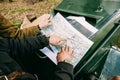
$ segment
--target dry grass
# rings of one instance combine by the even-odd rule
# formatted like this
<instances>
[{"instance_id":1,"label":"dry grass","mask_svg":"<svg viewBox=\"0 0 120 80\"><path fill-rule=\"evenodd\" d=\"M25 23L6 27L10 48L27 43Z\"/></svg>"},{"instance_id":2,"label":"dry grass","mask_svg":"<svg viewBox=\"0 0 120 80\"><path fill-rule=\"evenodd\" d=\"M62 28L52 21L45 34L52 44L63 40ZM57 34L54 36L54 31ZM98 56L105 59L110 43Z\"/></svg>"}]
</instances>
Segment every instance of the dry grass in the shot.
<instances>
[{"instance_id":1,"label":"dry grass","mask_svg":"<svg viewBox=\"0 0 120 80\"><path fill-rule=\"evenodd\" d=\"M43 0L38 3L36 3L33 5L28 4L24 2L22 1L24 0L15 0L17 1L13 0L15 1L11 3L7 2L1 2L0 5L0 12L6 17L12 21L13 23L22 22L23 19L25 15L29 15L27 14L32 15L39 16L45 13L50 13L53 8L58 4L60 4L58 3L62 0Z\"/></svg>"}]
</instances>

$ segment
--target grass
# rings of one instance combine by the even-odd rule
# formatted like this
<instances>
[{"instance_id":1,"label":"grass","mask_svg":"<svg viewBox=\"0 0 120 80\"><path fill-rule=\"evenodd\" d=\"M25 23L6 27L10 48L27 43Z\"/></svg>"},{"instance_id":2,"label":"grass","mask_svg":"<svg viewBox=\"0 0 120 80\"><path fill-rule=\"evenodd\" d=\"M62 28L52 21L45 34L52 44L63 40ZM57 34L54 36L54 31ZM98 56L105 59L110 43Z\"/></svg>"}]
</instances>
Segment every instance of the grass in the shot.
<instances>
[{"instance_id":1,"label":"grass","mask_svg":"<svg viewBox=\"0 0 120 80\"><path fill-rule=\"evenodd\" d=\"M38 3L33 4L35 5L30 5L24 2L21 2L24 0L13 0L15 1L11 3L5 2L1 2L0 5L0 11L3 15L9 19L15 24L21 23L25 15L33 15L38 16L36 17L43 15L41 14L50 13L53 8L57 5L58 5L61 0L43 0Z\"/></svg>"},{"instance_id":2,"label":"grass","mask_svg":"<svg viewBox=\"0 0 120 80\"><path fill-rule=\"evenodd\" d=\"M17 12L24 12L28 10L30 10L23 7L18 7L20 8L17 8L13 10L10 11L10 14L13 14Z\"/></svg>"},{"instance_id":3,"label":"grass","mask_svg":"<svg viewBox=\"0 0 120 80\"><path fill-rule=\"evenodd\" d=\"M22 22L22 20L13 20L15 19L11 20L12 23L19 27L21 26Z\"/></svg>"}]
</instances>

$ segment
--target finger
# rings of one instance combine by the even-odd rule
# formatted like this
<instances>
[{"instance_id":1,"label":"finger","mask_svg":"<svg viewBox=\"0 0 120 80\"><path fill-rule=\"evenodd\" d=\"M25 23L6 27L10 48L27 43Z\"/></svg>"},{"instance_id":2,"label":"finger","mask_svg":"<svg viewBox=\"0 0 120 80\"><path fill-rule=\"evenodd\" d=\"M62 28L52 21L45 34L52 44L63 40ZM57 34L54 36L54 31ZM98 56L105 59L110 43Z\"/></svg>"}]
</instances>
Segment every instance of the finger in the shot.
<instances>
[{"instance_id":1,"label":"finger","mask_svg":"<svg viewBox=\"0 0 120 80\"><path fill-rule=\"evenodd\" d=\"M48 25L52 25L52 24L51 20L48 20Z\"/></svg>"},{"instance_id":2,"label":"finger","mask_svg":"<svg viewBox=\"0 0 120 80\"><path fill-rule=\"evenodd\" d=\"M71 56L73 57L75 54L74 55L74 50L72 50Z\"/></svg>"},{"instance_id":3,"label":"finger","mask_svg":"<svg viewBox=\"0 0 120 80\"><path fill-rule=\"evenodd\" d=\"M63 45L61 51L63 52L65 48Z\"/></svg>"},{"instance_id":4,"label":"finger","mask_svg":"<svg viewBox=\"0 0 120 80\"><path fill-rule=\"evenodd\" d=\"M72 48L72 53L70 54L74 54L74 50Z\"/></svg>"},{"instance_id":5,"label":"finger","mask_svg":"<svg viewBox=\"0 0 120 80\"><path fill-rule=\"evenodd\" d=\"M64 50L66 51L66 44Z\"/></svg>"},{"instance_id":6,"label":"finger","mask_svg":"<svg viewBox=\"0 0 120 80\"><path fill-rule=\"evenodd\" d=\"M52 20L47 20L48 23L52 22L50 21Z\"/></svg>"},{"instance_id":7,"label":"finger","mask_svg":"<svg viewBox=\"0 0 120 80\"><path fill-rule=\"evenodd\" d=\"M50 16L49 14L48 20L51 20L52 18L51 14Z\"/></svg>"},{"instance_id":8,"label":"finger","mask_svg":"<svg viewBox=\"0 0 120 80\"><path fill-rule=\"evenodd\" d=\"M61 51L57 53L58 54L62 53L61 52Z\"/></svg>"},{"instance_id":9,"label":"finger","mask_svg":"<svg viewBox=\"0 0 120 80\"><path fill-rule=\"evenodd\" d=\"M64 40L60 40L60 38L57 43L57 45L61 45L62 44Z\"/></svg>"},{"instance_id":10,"label":"finger","mask_svg":"<svg viewBox=\"0 0 120 80\"><path fill-rule=\"evenodd\" d=\"M51 17L51 15L50 14L46 14L46 19L50 19Z\"/></svg>"},{"instance_id":11,"label":"finger","mask_svg":"<svg viewBox=\"0 0 120 80\"><path fill-rule=\"evenodd\" d=\"M58 40L57 45L60 45L64 42L63 41Z\"/></svg>"},{"instance_id":12,"label":"finger","mask_svg":"<svg viewBox=\"0 0 120 80\"><path fill-rule=\"evenodd\" d=\"M66 51L69 52L70 48L70 47L66 45Z\"/></svg>"}]
</instances>

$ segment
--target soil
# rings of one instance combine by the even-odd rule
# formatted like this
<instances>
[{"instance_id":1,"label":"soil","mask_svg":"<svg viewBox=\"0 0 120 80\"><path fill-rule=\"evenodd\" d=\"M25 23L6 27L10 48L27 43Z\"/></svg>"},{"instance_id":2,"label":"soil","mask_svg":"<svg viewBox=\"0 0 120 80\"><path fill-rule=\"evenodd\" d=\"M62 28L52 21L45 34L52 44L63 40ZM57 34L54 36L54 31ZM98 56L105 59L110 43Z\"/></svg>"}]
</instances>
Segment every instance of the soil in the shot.
<instances>
[{"instance_id":1,"label":"soil","mask_svg":"<svg viewBox=\"0 0 120 80\"><path fill-rule=\"evenodd\" d=\"M22 22L24 17L26 16L24 15L33 15L38 17L39 16L46 13L50 13L53 9L53 8L59 4L61 0L41 0L38 2L34 4L30 4L26 2L23 0L15 0L17 1L13 0L13 2L8 2L4 1L0 2L0 11L6 18L10 19L13 23L17 23Z\"/></svg>"}]
</instances>

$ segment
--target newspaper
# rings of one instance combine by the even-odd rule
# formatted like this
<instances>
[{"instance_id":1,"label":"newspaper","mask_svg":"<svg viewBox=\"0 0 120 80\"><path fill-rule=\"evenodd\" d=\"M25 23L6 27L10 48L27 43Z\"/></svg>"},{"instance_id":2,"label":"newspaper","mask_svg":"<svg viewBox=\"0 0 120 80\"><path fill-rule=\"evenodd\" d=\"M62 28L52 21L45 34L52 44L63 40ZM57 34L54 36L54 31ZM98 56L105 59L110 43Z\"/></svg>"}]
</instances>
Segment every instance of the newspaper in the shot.
<instances>
[{"instance_id":1,"label":"newspaper","mask_svg":"<svg viewBox=\"0 0 120 80\"><path fill-rule=\"evenodd\" d=\"M72 61L73 66L75 67L78 63L83 57L92 45L94 43L86 37L73 27L60 13L58 13L53 17L52 22L52 26L46 28L42 30L43 34L48 35L53 33L58 35L66 39L67 39L65 43L66 44L73 48L74 49L74 53L75 53L74 57ZM56 46L58 47L50 45L51 49L46 47L42 49L39 50L41 51L46 55L56 64L57 64L56 56L57 56L58 51L60 51L60 47L62 46Z\"/></svg>"},{"instance_id":2,"label":"newspaper","mask_svg":"<svg viewBox=\"0 0 120 80\"><path fill-rule=\"evenodd\" d=\"M75 28L81 33L85 36L89 38L93 35L99 30L97 29L91 25L91 24L86 21L85 17L81 16L69 16L65 19L69 20L67 21L70 22L71 25L75 27L73 28Z\"/></svg>"}]
</instances>

